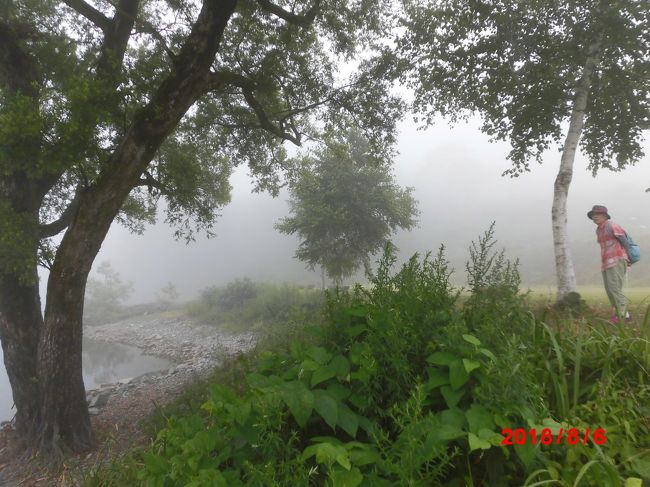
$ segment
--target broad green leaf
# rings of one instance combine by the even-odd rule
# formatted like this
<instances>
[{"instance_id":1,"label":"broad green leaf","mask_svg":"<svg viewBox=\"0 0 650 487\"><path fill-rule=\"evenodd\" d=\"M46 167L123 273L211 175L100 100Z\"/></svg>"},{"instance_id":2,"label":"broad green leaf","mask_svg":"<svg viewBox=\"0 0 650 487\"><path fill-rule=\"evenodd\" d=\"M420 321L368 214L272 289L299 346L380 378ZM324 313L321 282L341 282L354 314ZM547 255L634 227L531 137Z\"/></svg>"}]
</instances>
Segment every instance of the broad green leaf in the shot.
<instances>
[{"instance_id":1,"label":"broad green leaf","mask_svg":"<svg viewBox=\"0 0 650 487\"><path fill-rule=\"evenodd\" d=\"M624 487L642 487L643 485L643 480L639 478L628 478L626 479L625 480ZM646 476L646 478L650 478L650 477Z\"/></svg>"},{"instance_id":2,"label":"broad green leaf","mask_svg":"<svg viewBox=\"0 0 650 487\"><path fill-rule=\"evenodd\" d=\"M481 341L479 339L472 335L468 334L463 334L462 337L465 341L472 344L476 346L480 346L481 345Z\"/></svg>"},{"instance_id":3,"label":"broad green leaf","mask_svg":"<svg viewBox=\"0 0 650 487\"><path fill-rule=\"evenodd\" d=\"M464 437L466 434L466 432L459 428L455 426L446 424L441 424L430 432L427 437L437 443L448 443L449 441Z\"/></svg>"},{"instance_id":4,"label":"broad green leaf","mask_svg":"<svg viewBox=\"0 0 650 487\"><path fill-rule=\"evenodd\" d=\"M321 365L328 363L333 356L322 347L312 347L307 351L308 355Z\"/></svg>"},{"instance_id":5,"label":"broad green leaf","mask_svg":"<svg viewBox=\"0 0 650 487\"><path fill-rule=\"evenodd\" d=\"M280 390L282 399L285 403L298 424L302 427L304 427L313 410L314 402L314 397L312 392L308 390L302 382L295 381L283 385Z\"/></svg>"},{"instance_id":6,"label":"broad green leaf","mask_svg":"<svg viewBox=\"0 0 650 487\"><path fill-rule=\"evenodd\" d=\"M330 478L332 482L331 486L340 487L356 487L362 483L364 478L362 474L358 468L354 468L350 470L335 469L330 472Z\"/></svg>"},{"instance_id":7,"label":"broad green leaf","mask_svg":"<svg viewBox=\"0 0 650 487\"><path fill-rule=\"evenodd\" d=\"M359 426L358 416L346 406L343 404L339 404L338 411L338 419L337 424L349 435L353 438L356 438L356 434Z\"/></svg>"},{"instance_id":8,"label":"broad green leaf","mask_svg":"<svg viewBox=\"0 0 650 487\"><path fill-rule=\"evenodd\" d=\"M473 450L481 449L485 450L491 448L492 445L487 441L480 438L470 431L467 435L468 435L468 439L470 448L470 451L475 451Z\"/></svg>"},{"instance_id":9,"label":"broad green leaf","mask_svg":"<svg viewBox=\"0 0 650 487\"><path fill-rule=\"evenodd\" d=\"M328 395L337 401L342 401L350 397L351 392L348 388L341 384L337 382L332 382L334 383L329 384L326 390Z\"/></svg>"},{"instance_id":10,"label":"broad green leaf","mask_svg":"<svg viewBox=\"0 0 650 487\"><path fill-rule=\"evenodd\" d=\"M463 386L469 379L469 375L467 372L463 363L460 359L456 359L449 364L449 374L450 384L453 389L456 390Z\"/></svg>"},{"instance_id":11,"label":"broad green leaf","mask_svg":"<svg viewBox=\"0 0 650 487\"><path fill-rule=\"evenodd\" d=\"M647 479L650 479L650 461L640 458L636 458L630 462L631 469L636 473Z\"/></svg>"},{"instance_id":12,"label":"broad green leaf","mask_svg":"<svg viewBox=\"0 0 650 487\"><path fill-rule=\"evenodd\" d=\"M313 391L314 396L314 409L333 430L336 426L338 418L338 407L337 403L326 391L317 390Z\"/></svg>"},{"instance_id":13,"label":"broad green leaf","mask_svg":"<svg viewBox=\"0 0 650 487\"><path fill-rule=\"evenodd\" d=\"M336 368L329 364L327 365L321 366L313 372L311 379L311 386L314 387L320 383L332 378L336 376L337 372Z\"/></svg>"},{"instance_id":14,"label":"broad green leaf","mask_svg":"<svg viewBox=\"0 0 650 487\"><path fill-rule=\"evenodd\" d=\"M443 385L449 384L449 374L447 370L436 368L429 368L428 371L429 379L426 385L427 389L430 391Z\"/></svg>"},{"instance_id":15,"label":"broad green leaf","mask_svg":"<svg viewBox=\"0 0 650 487\"><path fill-rule=\"evenodd\" d=\"M480 367L480 362L467 359L463 358L465 359L462 359L463 364L467 373L471 373L474 370Z\"/></svg>"},{"instance_id":16,"label":"broad green leaf","mask_svg":"<svg viewBox=\"0 0 650 487\"><path fill-rule=\"evenodd\" d=\"M465 412L468 422L470 431L476 434L482 429L492 430L495 428L495 424L493 420L492 415L484 406L476 404L472 404L469 409Z\"/></svg>"},{"instance_id":17,"label":"broad green leaf","mask_svg":"<svg viewBox=\"0 0 650 487\"><path fill-rule=\"evenodd\" d=\"M350 371L350 366L349 361L345 357L341 355L336 355L332 360L329 365L335 369L337 378L342 379L346 379Z\"/></svg>"},{"instance_id":18,"label":"broad green leaf","mask_svg":"<svg viewBox=\"0 0 650 487\"><path fill-rule=\"evenodd\" d=\"M436 352L427 357L427 362L436 365L448 365L459 358L456 355L450 352Z\"/></svg>"},{"instance_id":19,"label":"broad green leaf","mask_svg":"<svg viewBox=\"0 0 650 487\"><path fill-rule=\"evenodd\" d=\"M486 356L492 360L493 361L495 361L496 360L496 356L489 350L484 348L480 348L479 351L482 354Z\"/></svg>"},{"instance_id":20,"label":"broad green leaf","mask_svg":"<svg viewBox=\"0 0 650 487\"><path fill-rule=\"evenodd\" d=\"M355 465L362 466L370 464L377 463L381 461L381 456L376 450L372 449L366 449L362 450L358 449L350 450L350 458L351 462Z\"/></svg>"},{"instance_id":21,"label":"broad green leaf","mask_svg":"<svg viewBox=\"0 0 650 487\"><path fill-rule=\"evenodd\" d=\"M153 474L156 475L164 474L168 472L169 465L165 458L155 454L149 453L144 453L143 456L146 469Z\"/></svg>"},{"instance_id":22,"label":"broad green leaf","mask_svg":"<svg viewBox=\"0 0 650 487\"><path fill-rule=\"evenodd\" d=\"M526 468L530 466L535 457L536 453L537 445L533 445L531 442L527 441L522 445L518 445L514 446L514 450Z\"/></svg>"},{"instance_id":23,"label":"broad green leaf","mask_svg":"<svg viewBox=\"0 0 650 487\"><path fill-rule=\"evenodd\" d=\"M360 335L368 329L365 325L356 325L345 329L345 334L351 338L355 338Z\"/></svg>"},{"instance_id":24,"label":"broad green leaf","mask_svg":"<svg viewBox=\"0 0 650 487\"><path fill-rule=\"evenodd\" d=\"M445 425L450 425L460 429L464 428L467 423L465 412L458 408L452 408L438 413L441 423Z\"/></svg>"},{"instance_id":25,"label":"broad green leaf","mask_svg":"<svg viewBox=\"0 0 650 487\"><path fill-rule=\"evenodd\" d=\"M440 389L446 403L449 408L452 408L456 406L464 394L466 389L453 390L450 386L444 386Z\"/></svg>"}]
</instances>

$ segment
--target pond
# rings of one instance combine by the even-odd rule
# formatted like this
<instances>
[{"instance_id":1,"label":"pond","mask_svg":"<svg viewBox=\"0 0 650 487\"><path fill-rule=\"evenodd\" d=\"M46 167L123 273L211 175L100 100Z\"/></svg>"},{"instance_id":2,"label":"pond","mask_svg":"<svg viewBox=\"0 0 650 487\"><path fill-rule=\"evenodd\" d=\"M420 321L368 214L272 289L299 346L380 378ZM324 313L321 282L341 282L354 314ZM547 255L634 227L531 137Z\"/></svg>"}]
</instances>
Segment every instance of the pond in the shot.
<instances>
[{"instance_id":1,"label":"pond","mask_svg":"<svg viewBox=\"0 0 650 487\"><path fill-rule=\"evenodd\" d=\"M138 376L145 373L169 368L172 364L169 360L144 354L141 350L135 347L120 344L101 342L84 339L82 356L83 368L83 379L87 390L96 388L103 384L116 382L121 379ZM12 409L13 402L8 378L5 369L2 351L0 346L0 421L5 421L11 419L15 413Z\"/></svg>"}]
</instances>

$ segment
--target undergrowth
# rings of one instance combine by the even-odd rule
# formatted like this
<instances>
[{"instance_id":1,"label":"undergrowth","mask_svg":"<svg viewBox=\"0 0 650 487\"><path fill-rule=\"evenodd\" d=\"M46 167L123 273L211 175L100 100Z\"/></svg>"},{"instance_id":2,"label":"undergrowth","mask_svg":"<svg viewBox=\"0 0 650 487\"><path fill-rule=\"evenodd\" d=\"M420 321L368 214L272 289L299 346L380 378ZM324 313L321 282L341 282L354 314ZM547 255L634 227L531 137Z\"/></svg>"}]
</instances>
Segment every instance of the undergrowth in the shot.
<instances>
[{"instance_id":1,"label":"undergrowth","mask_svg":"<svg viewBox=\"0 0 650 487\"><path fill-rule=\"evenodd\" d=\"M441 248L437 255L414 256L396 273L394 249L387 247L369 286L328 293L323 323L290 344L285 338L257 354L242 358L203 387L196 399L163 414L150 450L134 453L123 464L88 474L86 485L207 486L485 486L642 486L642 479L650 480L650 328L647 315L640 332L606 329L578 317L563 325L543 323L527 310L525 298L519 292L519 267L494 250L492 228L473 245L467 267L470 297L459 303L459 291L450 284L451 271ZM544 430L556 435L571 428L606 431L606 442L585 441L573 446L563 442L503 446L502 429Z\"/></svg>"}]
</instances>

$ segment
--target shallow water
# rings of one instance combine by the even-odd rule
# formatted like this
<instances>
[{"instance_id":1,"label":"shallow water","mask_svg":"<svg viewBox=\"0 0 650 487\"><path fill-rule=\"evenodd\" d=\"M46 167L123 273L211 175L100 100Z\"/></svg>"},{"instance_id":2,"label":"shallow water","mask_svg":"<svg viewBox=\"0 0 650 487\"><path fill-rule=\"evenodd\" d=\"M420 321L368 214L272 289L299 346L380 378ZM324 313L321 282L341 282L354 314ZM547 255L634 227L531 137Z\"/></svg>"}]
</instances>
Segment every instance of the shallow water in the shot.
<instances>
[{"instance_id":1,"label":"shallow water","mask_svg":"<svg viewBox=\"0 0 650 487\"><path fill-rule=\"evenodd\" d=\"M121 379L138 376L147 372L162 370L170 367L172 363L165 359L143 354L142 350L135 347L118 344L101 342L84 339L82 356L83 368L83 379L87 390L97 388L102 384L113 383ZM0 347L0 421L5 421L11 419L15 413L12 409L13 402L9 383L4 364L2 351Z\"/></svg>"}]
</instances>

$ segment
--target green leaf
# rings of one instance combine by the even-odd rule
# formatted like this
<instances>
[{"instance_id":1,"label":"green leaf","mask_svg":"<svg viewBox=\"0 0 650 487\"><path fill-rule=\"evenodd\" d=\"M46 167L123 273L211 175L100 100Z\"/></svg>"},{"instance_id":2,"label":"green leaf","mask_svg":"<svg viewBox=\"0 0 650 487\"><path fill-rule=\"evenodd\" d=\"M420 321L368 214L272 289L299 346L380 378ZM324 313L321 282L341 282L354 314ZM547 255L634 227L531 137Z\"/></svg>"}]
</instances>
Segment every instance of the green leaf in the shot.
<instances>
[{"instance_id":1,"label":"green leaf","mask_svg":"<svg viewBox=\"0 0 650 487\"><path fill-rule=\"evenodd\" d=\"M291 413L299 426L304 427L312 412L314 404L314 397L312 392L308 390L302 382L294 381L281 386L280 391L282 399L288 407Z\"/></svg>"},{"instance_id":2,"label":"green leaf","mask_svg":"<svg viewBox=\"0 0 650 487\"><path fill-rule=\"evenodd\" d=\"M472 335L468 334L463 334L462 337L465 341L472 344L476 346L480 346L481 345L481 341L479 339Z\"/></svg>"},{"instance_id":3,"label":"green leaf","mask_svg":"<svg viewBox=\"0 0 650 487\"><path fill-rule=\"evenodd\" d=\"M452 408L456 406L464 394L466 389L453 390L450 386L444 386L441 388L441 392L446 403L449 408Z\"/></svg>"},{"instance_id":4,"label":"green leaf","mask_svg":"<svg viewBox=\"0 0 650 487\"><path fill-rule=\"evenodd\" d=\"M455 426L446 424L442 424L432 430L427 436L427 438L432 440L437 443L447 443L451 440L453 440L464 437L466 434L466 432L459 428Z\"/></svg>"},{"instance_id":5,"label":"green leaf","mask_svg":"<svg viewBox=\"0 0 650 487\"><path fill-rule=\"evenodd\" d=\"M311 386L313 387L320 383L332 378L337 375L337 369L330 364L322 366L313 372L311 380Z\"/></svg>"},{"instance_id":6,"label":"green leaf","mask_svg":"<svg viewBox=\"0 0 650 487\"><path fill-rule=\"evenodd\" d=\"M463 386L469 379L469 375L464 367L463 363L459 358L449 364L449 376L451 387L456 390Z\"/></svg>"},{"instance_id":7,"label":"green leaf","mask_svg":"<svg viewBox=\"0 0 650 487\"><path fill-rule=\"evenodd\" d=\"M429 368L428 371L429 379L426 386L429 391L433 390L443 385L449 384L449 374L447 370L436 368Z\"/></svg>"},{"instance_id":8,"label":"green leaf","mask_svg":"<svg viewBox=\"0 0 650 487\"><path fill-rule=\"evenodd\" d=\"M465 359L462 359L463 364L467 373L470 373L481 366L480 362L467 359L463 358Z\"/></svg>"},{"instance_id":9,"label":"green leaf","mask_svg":"<svg viewBox=\"0 0 650 487\"><path fill-rule=\"evenodd\" d=\"M496 356L489 350L484 348L480 348L479 351L482 354L486 356L492 360L493 361L495 361L496 360Z\"/></svg>"},{"instance_id":10,"label":"green leaf","mask_svg":"<svg viewBox=\"0 0 650 487\"><path fill-rule=\"evenodd\" d=\"M436 365L444 365L448 366L452 362L459 358L454 354L449 352L436 352L427 357L427 362Z\"/></svg>"},{"instance_id":11,"label":"green leaf","mask_svg":"<svg viewBox=\"0 0 650 487\"><path fill-rule=\"evenodd\" d=\"M476 404L472 404L465 414L468 421L470 431L477 434L482 429L492 430L495 428L495 424L493 420L492 415L484 406Z\"/></svg>"},{"instance_id":12,"label":"green leaf","mask_svg":"<svg viewBox=\"0 0 650 487\"><path fill-rule=\"evenodd\" d=\"M332 481L332 487L356 487L362 483L364 478L362 474L359 469L356 467L348 471L349 470L345 470L338 469L330 471L330 478Z\"/></svg>"},{"instance_id":13,"label":"green leaf","mask_svg":"<svg viewBox=\"0 0 650 487\"><path fill-rule=\"evenodd\" d=\"M473 451L479 449L487 450L492 446L489 442L480 438L473 433L469 431L468 436L470 451Z\"/></svg>"},{"instance_id":14,"label":"green leaf","mask_svg":"<svg viewBox=\"0 0 650 487\"><path fill-rule=\"evenodd\" d=\"M514 448L517 455L520 459L527 469L532 463L535 457L536 453L537 445L533 445L531 442L527 441L522 445L516 445Z\"/></svg>"},{"instance_id":15,"label":"green leaf","mask_svg":"<svg viewBox=\"0 0 650 487\"><path fill-rule=\"evenodd\" d=\"M146 469L150 472L155 475L159 475L167 473L169 468L167 460L165 458L155 454L149 453L144 453L143 456Z\"/></svg>"},{"instance_id":16,"label":"green leaf","mask_svg":"<svg viewBox=\"0 0 650 487\"><path fill-rule=\"evenodd\" d=\"M314 409L333 430L336 426L338 418L338 408L337 401L332 398L327 392L319 390L313 391L314 397Z\"/></svg>"},{"instance_id":17,"label":"green leaf","mask_svg":"<svg viewBox=\"0 0 650 487\"><path fill-rule=\"evenodd\" d=\"M328 395L337 401L342 401L350 397L351 391L347 388L341 384L336 382L333 382L327 386L326 390Z\"/></svg>"},{"instance_id":18,"label":"green leaf","mask_svg":"<svg viewBox=\"0 0 650 487\"><path fill-rule=\"evenodd\" d=\"M376 450L372 449L354 449L350 451L350 458L351 462L355 465L362 466L380 462L382 458L380 454Z\"/></svg>"},{"instance_id":19,"label":"green leaf","mask_svg":"<svg viewBox=\"0 0 650 487\"><path fill-rule=\"evenodd\" d=\"M346 357L341 355L337 355L331 360L330 366L335 369L337 378L342 379L340 380L346 379L350 372L350 364Z\"/></svg>"},{"instance_id":20,"label":"green leaf","mask_svg":"<svg viewBox=\"0 0 650 487\"><path fill-rule=\"evenodd\" d=\"M345 329L345 334L351 338L355 338L364 333L367 329L366 325L356 325Z\"/></svg>"},{"instance_id":21,"label":"green leaf","mask_svg":"<svg viewBox=\"0 0 650 487\"><path fill-rule=\"evenodd\" d=\"M308 355L321 365L328 363L333 356L322 347L312 347L307 351Z\"/></svg>"},{"instance_id":22,"label":"green leaf","mask_svg":"<svg viewBox=\"0 0 650 487\"><path fill-rule=\"evenodd\" d=\"M359 420L357 415L346 406L343 404L339 404L338 411L338 420L337 424L349 435L353 438L356 438L356 434L359 426Z\"/></svg>"},{"instance_id":23,"label":"green leaf","mask_svg":"<svg viewBox=\"0 0 650 487\"><path fill-rule=\"evenodd\" d=\"M645 460L640 458L636 458L630 462L631 469L636 473L647 479L650 479L650 461Z\"/></svg>"},{"instance_id":24,"label":"green leaf","mask_svg":"<svg viewBox=\"0 0 650 487\"><path fill-rule=\"evenodd\" d=\"M443 425L450 425L460 429L464 428L467 423L466 415L465 412L458 408L452 408L438 413L440 420Z\"/></svg>"}]
</instances>

